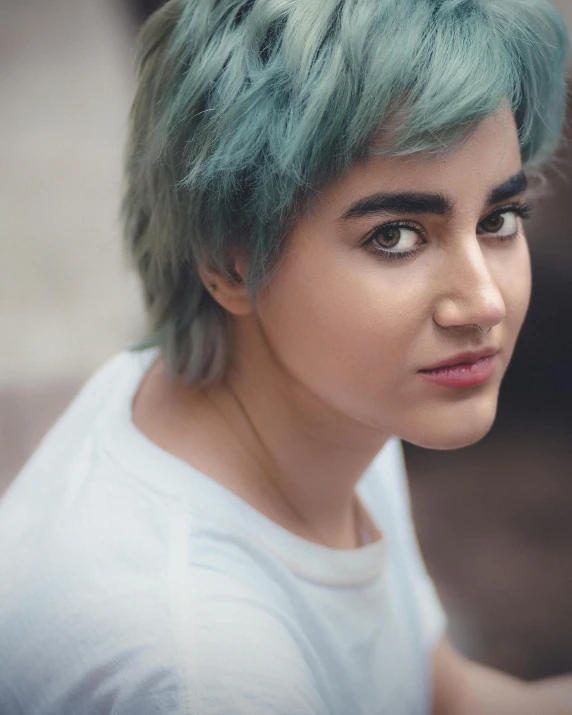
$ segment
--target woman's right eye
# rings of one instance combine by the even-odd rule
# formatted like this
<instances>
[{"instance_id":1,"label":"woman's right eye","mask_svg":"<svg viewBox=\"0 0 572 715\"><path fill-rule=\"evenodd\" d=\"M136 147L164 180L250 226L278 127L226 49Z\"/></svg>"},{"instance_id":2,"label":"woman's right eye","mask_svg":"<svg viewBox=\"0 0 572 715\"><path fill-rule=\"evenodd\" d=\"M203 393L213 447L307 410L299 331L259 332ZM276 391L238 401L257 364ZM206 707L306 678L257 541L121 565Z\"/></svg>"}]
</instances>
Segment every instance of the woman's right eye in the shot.
<instances>
[{"instance_id":1,"label":"woman's right eye","mask_svg":"<svg viewBox=\"0 0 572 715\"><path fill-rule=\"evenodd\" d=\"M416 252L416 248L420 243L420 229L407 224L390 224L374 229L367 243L375 253L388 258L404 258Z\"/></svg>"}]
</instances>

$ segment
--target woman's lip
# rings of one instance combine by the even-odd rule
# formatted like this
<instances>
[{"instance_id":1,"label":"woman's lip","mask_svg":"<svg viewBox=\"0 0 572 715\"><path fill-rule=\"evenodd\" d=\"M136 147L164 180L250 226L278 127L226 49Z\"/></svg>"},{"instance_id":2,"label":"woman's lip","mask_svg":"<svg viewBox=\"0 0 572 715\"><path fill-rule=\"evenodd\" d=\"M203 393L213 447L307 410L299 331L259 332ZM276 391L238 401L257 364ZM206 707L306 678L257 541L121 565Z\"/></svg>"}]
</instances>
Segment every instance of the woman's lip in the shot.
<instances>
[{"instance_id":1,"label":"woman's lip","mask_svg":"<svg viewBox=\"0 0 572 715\"><path fill-rule=\"evenodd\" d=\"M455 367L464 364L472 364L483 358L491 357L495 355L499 352L497 348L491 348L486 348L479 351L473 351L460 353L456 355L436 363L419 371L420 372L427 372L436 370L447 367Z\"/></svg>"},{"instance_id":2,"label":"woman's lip","mask_svg":"<svg viewBox=\"0 0 572 715\"><path fill-rule=\"evenodd\" d=\"M484 383L492 377L495 371L496 365L496 355L491 355L470 363L459 364L454 366L447 366L430 370L424 370L419 372L422 378L445 387L458 388L463 388L472 387Z\"/></svg>"}]
</instances>

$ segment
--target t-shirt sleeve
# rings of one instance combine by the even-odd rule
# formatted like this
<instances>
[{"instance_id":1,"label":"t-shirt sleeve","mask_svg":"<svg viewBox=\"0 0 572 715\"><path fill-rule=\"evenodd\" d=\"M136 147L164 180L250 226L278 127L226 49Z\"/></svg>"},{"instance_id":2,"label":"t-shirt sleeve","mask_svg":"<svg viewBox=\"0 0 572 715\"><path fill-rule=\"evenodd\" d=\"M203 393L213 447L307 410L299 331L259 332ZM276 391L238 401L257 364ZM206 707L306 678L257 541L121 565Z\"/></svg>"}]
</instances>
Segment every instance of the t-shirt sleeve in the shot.
<instances>
[{"instance_id":1,"label":"t-shirt sleeve","mask_svg":"<svg viewBox=\"0 0 572 715\"><path fill-rule=\"evenodd\" d=\"M180 644L180 678L183 712L188 715L327 715L328 710L320 693L318 683L300 645L296 641L284 619L266 609L264 605L248 599L210 598L193 606L193 616Z\"/></svg>"},{"instance_id":2,"label":"t-shirt sleeve","mask_svg":"<svg viewBox=\"0 0 572 715\"><path fill-rule=\"evenodd\" d=\"M391 474L391 496L395 521L395 527L402 550L403 564L413 588L415 600L421 624L423 641L428 652L433 649L445 632L447 625L447 618L434 583L428 572L422 556L413 521L412 509L405 462L401 442L393 438L387 446L386 462L387 468L386 474Z\"/></svg>"}]
</instances>

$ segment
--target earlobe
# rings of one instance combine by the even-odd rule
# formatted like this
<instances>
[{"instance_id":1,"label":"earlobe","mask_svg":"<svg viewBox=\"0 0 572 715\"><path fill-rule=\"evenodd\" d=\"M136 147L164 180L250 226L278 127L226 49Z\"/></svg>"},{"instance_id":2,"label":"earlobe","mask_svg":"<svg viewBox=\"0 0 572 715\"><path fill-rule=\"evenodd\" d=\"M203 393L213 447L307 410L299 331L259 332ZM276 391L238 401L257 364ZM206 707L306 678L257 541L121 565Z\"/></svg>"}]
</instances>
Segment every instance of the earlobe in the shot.
<instances>
[{"instance_id":1,"label":"earlobe","mask_svg":"<svg viewBox=\"0 0 572 715\"><path fill-rule=\"evenodd\" d=\"M246 285L246 279L247 263L242 259L236 259L232 269L226 277L213 269L199 268L199 275L206 289L214 300L232 315L246 315L252 312L253 306Z\"/></svg>"}]
</instances>

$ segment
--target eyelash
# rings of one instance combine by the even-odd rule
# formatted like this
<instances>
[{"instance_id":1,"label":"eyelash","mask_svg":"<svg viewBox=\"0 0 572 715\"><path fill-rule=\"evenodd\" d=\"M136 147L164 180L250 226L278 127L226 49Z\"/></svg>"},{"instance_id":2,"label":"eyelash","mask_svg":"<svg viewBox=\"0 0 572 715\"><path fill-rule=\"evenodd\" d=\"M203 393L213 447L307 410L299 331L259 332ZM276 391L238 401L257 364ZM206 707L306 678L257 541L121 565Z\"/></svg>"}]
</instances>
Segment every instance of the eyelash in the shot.
<instances>
[{"instance_id":1,"label":"eyelash","mask_svg":"<svg viewBox=\"0 0 572 715\"><path fill-rule=\"evenodd\" d=\"M377 226L369 235L369 237L363 245L369 248L376 255L385 260L401 260L409 258L419 252L419 249L401 252L393 252L380 248L373 248L372 246L375 239L383 229L394 228L407 228L416 232L423 238L426 239L426 232L416 224L406 221L397 221ZM494 217L502 215L506 213L514 213L524 221L530 219L534 213L531 205L524 203L517 203L510 205L501 207L489 215L483 222ZM516 234L499 238L499 242L506 242L514 239L518 236L519 232L514 233Z\"/></svg>"}]
</instances>

